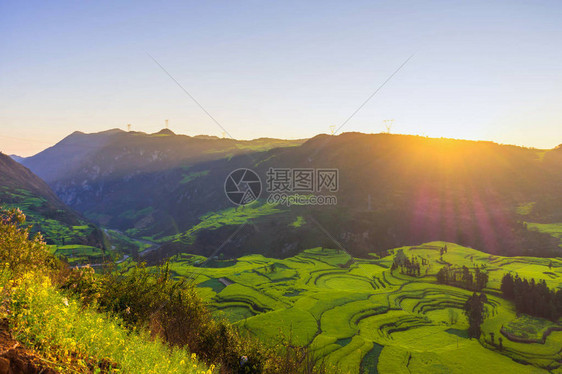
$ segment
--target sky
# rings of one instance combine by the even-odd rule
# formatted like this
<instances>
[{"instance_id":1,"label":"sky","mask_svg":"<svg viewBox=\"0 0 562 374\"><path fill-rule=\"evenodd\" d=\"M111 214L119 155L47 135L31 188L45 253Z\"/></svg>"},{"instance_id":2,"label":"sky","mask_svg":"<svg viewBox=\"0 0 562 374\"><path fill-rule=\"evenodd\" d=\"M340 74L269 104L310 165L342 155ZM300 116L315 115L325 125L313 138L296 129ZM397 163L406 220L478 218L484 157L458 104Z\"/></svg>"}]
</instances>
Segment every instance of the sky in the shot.
<instances>
[{"instance_id":1,"label":"sky","mask_svg":"<svg viewBox=\"0 0 562 374\"><path fill-rule=\"evenodd\" d=\"M104 1L86 2L4 1L0 1L0 151L29 157L77 130L90 133L117 128L153 133L163 128L166 118L173 132L190 135L205 134L223 136L223 128L234 138L307 138L339 126L410 57L414 56L339 131L386 132L385 120L394 119L390 132L428 136L484 140L541 148L553 148L562 142L562 1L269 1ZM220 123L220 127L176 84L176 80ZM163 66L168 76L150 56Z\"/></svg>"}]
</instances>

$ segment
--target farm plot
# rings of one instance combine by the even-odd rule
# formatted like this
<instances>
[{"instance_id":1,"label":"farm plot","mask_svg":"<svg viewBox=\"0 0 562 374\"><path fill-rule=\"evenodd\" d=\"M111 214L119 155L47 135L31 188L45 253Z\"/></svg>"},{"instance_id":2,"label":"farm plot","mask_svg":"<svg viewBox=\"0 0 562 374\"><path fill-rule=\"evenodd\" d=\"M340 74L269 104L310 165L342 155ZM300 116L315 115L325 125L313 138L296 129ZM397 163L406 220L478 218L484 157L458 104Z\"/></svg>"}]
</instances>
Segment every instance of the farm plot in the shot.
<instances>
[{"instance_id":1,"label":"farm plot","mask_svg":"<svg viewBox=\"0 0 562 374\"><path fill-rule=\"evenodd\" d=\"M204 258L184 254L174 257L170 267L177 276L192 277L215 315L227 318L251 334L273 343L290 340L295 344L307 346L316 357L338 367L345 373L428 373L441 372L464 373L476 370L483 372L561 372L562 324L522 315L517 316L512 303L501 298L500 285L501 277L509 272L528 278L545 279L551 289L562 286L558 275L562 268L562 261L554 259L494 256L451 243L432 242L423 245L397 248L384 258L354 259L344 252L336 249L315 248L304 251L297 256L280 260L257 255L246 256L226 262L206 262ZM489 274L485 309L488 317L482 326L483 333L480 339L467 339L468 325L462 307L473 292L457 287L437 284L436 273L446 264L473 269L476 265ZM406 256L424 259L424 271L418 276L409 276L391 268L394 256L400 250ZM500 336L503 340L501 350L497 343ZM440 253L445 245L448 251Z\"/></svg>"},{"instance_id":2,"label":"farm plot","mask_svg":"<svg viewBox=\"0 0 562 374\"><path fill-rule=\"evenodd\" d=\"M101 263L105 260L109 259L110 255L103 251L104 250L96 247L82 245L52 245L50 248L52 253L65 258L70 265L78 265L92 263Z\"/></svg>"}]
</instances>

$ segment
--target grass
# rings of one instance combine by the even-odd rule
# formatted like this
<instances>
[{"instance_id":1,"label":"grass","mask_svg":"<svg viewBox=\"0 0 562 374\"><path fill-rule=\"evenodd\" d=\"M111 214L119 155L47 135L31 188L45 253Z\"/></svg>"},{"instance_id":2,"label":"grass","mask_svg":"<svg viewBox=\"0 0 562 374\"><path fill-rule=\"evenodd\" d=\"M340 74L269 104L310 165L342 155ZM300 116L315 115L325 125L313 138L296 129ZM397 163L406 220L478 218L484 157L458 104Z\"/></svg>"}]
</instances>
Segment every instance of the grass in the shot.
<instances>
[{"instance_id":1,"label":"grass","mask_svg":"<svg viewBox=\"0 0 562 374\"><path fill-rule=\"evenodd\" d=\"M182 181L181 179L180 184L186 184L197 178L208 175L210 171L211 170L204 170L206 171L195 172L187 173L189 174L183 176Z\"/></svg>"},{"instance_id":2,"label":"grass","mask_svg":"<svg viewBox=\"0 0 562 374\"><path fill-rule=\"evenodd\" d=\"M56 368L62 372L75 372L76 368L83 371L101 372L102 368L112 367L111 372L138 373L185 373L210 374L213 370L198 362L196 357L183 349L173 349L159 341L152 339L145 332L131 332L122 327L122 321L118 318L105 315L84 307L79 301L61 293L51 283L48 277L35 273L26 273L16 281L16 286L8 287L6 276L2 280L2 288L10 293L10 313L4 315L10 320L16 339L39 352L49 361L56 363Z\"/></svg>"},{"instance_id":3,"label":"grass","mask_svg":"<svg viewBox=\"0 0 562 374\"><path fill-rule=\"evenodd\" d=\"M294 307L278 310L271 312L258 315L239 322L246 329L254 334L262 337L267 341L280 342L282 337L291 338L292 343L301 346L308 345L312 340L317 330L317 322L311 314L304 310Z\"/></svg>"},{"instance_id":4,"label":"grass","mask_svg":"<svg viewBox=\"0 0 562 374\"><path fill-rule=\"evenodd\" d=\"M50 217L63 212L52 209L48 209L49 204L44 198L35 196L32 192L20 188L14 189L4 186L0 190L0 200L4 209L20 208L26 216L28 224L33 226L33 232L41 232L45 240L51 244L60 245L81 242L86 237L93 232L94 227L85 224L75 225L71 225Z\"/></svg>"},{"instance_id":5,"label":"grass","mask_svg":"<svg viewBox=\"0 0 562 374\"><path fill-rule=\"evenodd\" d=\"M51 252L54 254L65 258L70 265L74 265L92 263L102 263L106 259L110 259L109 253L108 255L102 249L95 247L83 245L76 245L51 246Z\"/></svg>"},{"instance_id":6,"label":"grass","mask_svg":"<svg viewBox=\"0 0 562 374\"><path fill-rule=\"evenodd\" d=\"M198 232L204 229L217 229L224 226L231 225L239 225L261 216L276 214L282 212L275 205L262 203L257 201L242 207L233 207L217 212L212 212L200 217L200 222L185 232L162 238L157 241L162 242L167 242L172 241L181 242L187 244L192 244Z\"/></svg>"},{"instance_id":7,"label":"grass","mask_svg":"<svg viewBox=\"0 0 562 374\"><path fill-rule=\"evenodd\" d=\"M178 276L194 276L201 293L215 313L236 322L239 327L267 341L277 341L282 336L290 336L295 342L309 347L319 359L350 373L450 372L455 373L478 372L543 372L560 370L562 332L551 332L543 344L530 344L503 339L503 352L490 343L490 333L494 332L496 345L503 327L515 335L538 338L549 328L559 324L530 317L517 316L511 303L498 296L501 278L505 272L515 272L526 278L545 279L550 288L562 287L562 259L495 256L451 243L432 242L421 245L401 248L405 255L423 257L429 262L427 274L419 278L406 276L389 270L395 248L387 258L355 259L337 249L313 248L287 259L274 259L258 255L244 256L225 267L196 267L190 255L175 256L170 266ZM487 312L489 316L483 325L483 334L480 340L467 339L466 332L468 325L461 308L472 292L460 288L437 284L435 275L440 268L440 248L446 244L448 248L442 260L460 266L484 266L489 275ZM459 319L453 324L450 320L451 310L455 311ZM228 286L221 282L219 278L228 279ZM198 261L205 261L198 255Z\"/></svg>"}]
</instances>

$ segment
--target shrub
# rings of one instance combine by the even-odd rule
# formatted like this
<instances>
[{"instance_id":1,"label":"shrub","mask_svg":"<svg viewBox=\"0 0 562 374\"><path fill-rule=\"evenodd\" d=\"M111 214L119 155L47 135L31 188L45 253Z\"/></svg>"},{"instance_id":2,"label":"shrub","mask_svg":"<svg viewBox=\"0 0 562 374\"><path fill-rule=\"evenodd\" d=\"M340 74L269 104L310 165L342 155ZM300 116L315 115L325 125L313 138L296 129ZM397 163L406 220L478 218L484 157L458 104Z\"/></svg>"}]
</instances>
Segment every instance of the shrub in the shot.
<instances>
[{"instance_id":1,"label":"shrub","mask_svg":"<svg viewBox=\"0 0 562 374\"><path fill-rule=\"evenodd\" d=\"M10 306L11 312L8 316L16 339L41 353L50 361L58 364L58 369L85 372L98 372L102 371L136 373L168 373L211 374L213 369L207 369L204 365L197 363L196 356L184 349L176 348L172 349L158 340L151 339L144 330L132 332L124 328L122 320L116 317L109 317L90 308L84 308L79 301L65 295L52 286L50 278L45 275L28 272L15 280L16 285L10 288Z\"/></svg>"},{"instance_id":2,"label":"shrub","mask_svg":"<svg viewBox=\"0 0 562 374\"><path fill-rule=\"evenodd\" d=\"M0 208L0 259L2 267L2 271L9 270L14 276L26 270L38 270L46 267L53 268L57 266L57 260L47 250L40 234L36 234L33 238L29 238L31 226L25 226L26 218L22 211L18 209L7 210Z\"/></svg>"}]
</instances>

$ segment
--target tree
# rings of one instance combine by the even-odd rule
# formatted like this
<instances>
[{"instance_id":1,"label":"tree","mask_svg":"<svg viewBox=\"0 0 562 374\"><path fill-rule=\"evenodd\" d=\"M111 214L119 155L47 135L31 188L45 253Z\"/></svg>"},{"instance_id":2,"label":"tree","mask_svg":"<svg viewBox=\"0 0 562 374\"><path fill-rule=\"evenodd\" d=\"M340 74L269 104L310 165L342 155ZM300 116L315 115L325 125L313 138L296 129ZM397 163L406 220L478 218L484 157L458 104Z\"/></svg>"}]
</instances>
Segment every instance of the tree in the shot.
<instances>
[{"instance_id":1,"label":"tree","mask_svg":"<svg viewBox=\"0 0 562 374\"><path fill-rule=\"evenodd\" d=\"M475 288L478 292L479 291L486 287L486 285L488 281L488 274L482 271L481 271L480 267L476 266L475 269Z\"/></svg>"},{"instance_id":2,"label":"tree","mask_svg":"<svg viewBox=\"0 0 562 374\"><path fill-rule=\"evenodd\" d=\"M485 313L484 304L488 301L486 296L483 292L478 295L475 291L472 296L467 300L464 306L464 312L468 319L469 325L468 334L470 338L479 338L481 334L481 325L485 318Z\"/></svg>"},{"instance_id":3,"label":"tree","mask_svg":"<svg viewBox=\"0 0 562 374\"><path fill-rule=\"evenodd\" d=\"M447 267L442 267L438 272L436 277L437 277L438 284L439 283L444 284L448 284L449 282L449 275Z\"/></svg>"},{"instance_id":4,"label":"tree","mask_svg":"<svg viewBox=\"0 0 562 374\"><path fill-rule=\"evenodd\" d=\"M495 345L494 338L495 335L494 332L490 332L491 344L494 345Z\"/></svg>"},{"instance_id":5,"label":"tree","mask_svg":"<svg viewBox=\"0 0 562 374\"><path fill-rule=\"evenodd\" d=\"M451 308L449 308L448 311L448 313L450 325L453 325L457 323L458 319L458 313L455 309Z\"/></svg>"},{"instance_id":6,"label":"tree","mask_svg":"<svg viewBox=\"0 0 562 374\"><path fill-rule=\"evenodd\" d=\"M463 266L463 269L462 280L466 288L471 289L473 284L473 278L472 274L469 269L465 266Z\"/></svg>"},{"instance_id":7,"label":"tree","mask_svg":"<svg viewBox=\"0 0 562 374\"><path fill-rule=\"evenodd\" d=\"M397 266L394 268L397 268L401 266L403 266L407 259L407 258L402 249L399 249L395 254L393 261L393 265L394 264Z\"/></svg>"},{"instance_id":8,"label":"tree","mask_svg":"<svg viewBox=\"0 0 562 374\"><path fill-rule=\"evenodd\" d=\"M504 295L504 297L510 300L513 299L514 295L514 280L510 273L506 273L502 279L501 286L501 290Z\"/></svg>"}]
</instances>

